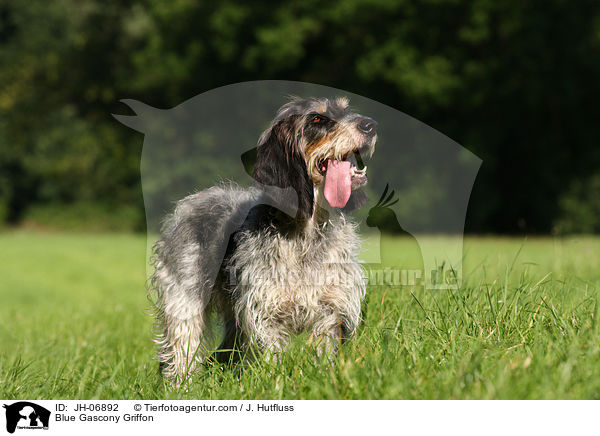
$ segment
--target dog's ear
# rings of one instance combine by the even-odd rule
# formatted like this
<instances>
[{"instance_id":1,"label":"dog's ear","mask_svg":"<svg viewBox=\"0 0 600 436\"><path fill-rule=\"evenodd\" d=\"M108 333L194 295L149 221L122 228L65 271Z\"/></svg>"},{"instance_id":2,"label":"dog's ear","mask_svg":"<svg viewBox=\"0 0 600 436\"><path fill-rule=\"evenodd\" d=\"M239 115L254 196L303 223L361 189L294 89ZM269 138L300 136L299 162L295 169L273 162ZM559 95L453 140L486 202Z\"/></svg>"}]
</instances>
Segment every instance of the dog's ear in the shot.
<instances>
[{"instance_id":1,"label":"dog's ear","mask_svg":"<svg viewBox=\"0 0 600 436\"><path fill-rule=\"evenodd\" d=\"M292 187L298 195L298 205L297 218L310 218L313 212L314 192L313 183L309 177L305 160L301 154L296 142L297 139L293 129L293 124L296 116L289 116L275 124L262 135L258 145L256 161L254 169L254 179L264 185L282 188Z\"/></svg>"}]
</instances>

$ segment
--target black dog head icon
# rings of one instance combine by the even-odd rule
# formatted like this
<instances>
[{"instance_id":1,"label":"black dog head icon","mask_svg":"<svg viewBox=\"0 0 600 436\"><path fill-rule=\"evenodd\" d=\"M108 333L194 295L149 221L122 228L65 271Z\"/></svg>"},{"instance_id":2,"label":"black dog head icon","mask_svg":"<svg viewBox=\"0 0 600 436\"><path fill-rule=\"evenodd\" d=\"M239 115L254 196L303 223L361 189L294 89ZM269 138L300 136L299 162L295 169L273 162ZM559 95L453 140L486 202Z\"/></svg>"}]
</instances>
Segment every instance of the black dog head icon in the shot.
<instances>
[{"instance_id":1,"label":"black dog head icon","mask_svg":"<svg viewBox=\"0 0 600 436\"><path fill-rule=\"evenodd\" d=\"M8 433L14 433L14 432L20 420L25 420L21 425L32 427L48 428L50 415L50 411L34 403L28 402L18 402L10 405L2 405L6 410L6 426Z\"/></svg>"}]
</instances>

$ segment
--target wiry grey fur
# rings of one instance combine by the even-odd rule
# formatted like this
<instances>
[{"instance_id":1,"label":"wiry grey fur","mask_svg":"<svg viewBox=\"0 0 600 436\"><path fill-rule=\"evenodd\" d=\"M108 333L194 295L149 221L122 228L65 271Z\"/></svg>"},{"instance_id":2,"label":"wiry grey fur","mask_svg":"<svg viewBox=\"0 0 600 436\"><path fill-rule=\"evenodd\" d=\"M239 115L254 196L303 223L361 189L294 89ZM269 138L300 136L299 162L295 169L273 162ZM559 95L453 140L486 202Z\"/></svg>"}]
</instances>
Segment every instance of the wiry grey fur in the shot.
<instances>
[{"instance_id":1,"label":"wiry grey fur","mask_svg":"<svg viewBox=\"0 0 600 436\"><path fill-rule=\"evenodd\" d=\"M242 189L233 184L216 186L189 196L179 201L173 214L165 219L160 240L154 246L154 273L151 281L157 293L157 318L159 357L163 374L176 384L182 383L206 357L214 341L210 320L214 312L221 317L225 326L225 335L220 348L277 352L283 349L293 335L307 330L321 350L334 351L340 342L355 335L361 319L361 306L367 284L358 258L359 242L355 224L337 209L331 208L323 198L323 176L316 167L323 158L347 159L353 153L372 154L376 138L374 131L367 134L356 131L358 121L370 119L349 112L346 99L296 99L282 107L271 126L260 138L255 176L257 187ZM315 113L327 115L327 125L310 125ZM359 184L365 184L364 172L358 171ZM218 358L232 357L227 353L219 353Z\"/></svg>"}]
</instances>

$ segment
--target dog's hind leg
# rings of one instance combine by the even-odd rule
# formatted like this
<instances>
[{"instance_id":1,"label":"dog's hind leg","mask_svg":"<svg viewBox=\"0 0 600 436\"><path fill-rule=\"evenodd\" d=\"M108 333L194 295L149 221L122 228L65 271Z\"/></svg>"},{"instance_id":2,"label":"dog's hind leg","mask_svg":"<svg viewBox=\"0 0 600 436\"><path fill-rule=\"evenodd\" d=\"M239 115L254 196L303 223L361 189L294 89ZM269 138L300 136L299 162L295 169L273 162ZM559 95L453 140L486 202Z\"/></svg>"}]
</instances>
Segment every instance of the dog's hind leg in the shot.
<instances>
[{"instance_id":1,"label":"dog's hind leg","mask_svg":"<svg viewBox=\"0 0 600 436\"><path fill-rule=\"evenodd\" d=\"M207 352L206 345L209 341L204 314L198 314L185 317L177 317L165 313L163 321L163 333L159 335L157 342L160 347L159 356L160 366L162 374L178 386L184 384L189 381L200 363L204 360Z\"/></svg>"},{"instance_id":2,"label":"dog's hind leg","mask_svg":"<svg viewBox=\"0 0 600 436\"><path fill-rule=\"evenodd\" d=\"M157 323L155 327L157 335L155 340L159 347L158 358L162 374L177 386L187 383L200 363L206 358L207 350L212 344L212 330L210 329L208 312L211 294L202 286L202 281L198 276L197 266L200 252L198 244L177 245L172 242L159 241L155 246L154 274L152 280L153 288L157 293L156 306Z\"/></svg>"}]
</instances>

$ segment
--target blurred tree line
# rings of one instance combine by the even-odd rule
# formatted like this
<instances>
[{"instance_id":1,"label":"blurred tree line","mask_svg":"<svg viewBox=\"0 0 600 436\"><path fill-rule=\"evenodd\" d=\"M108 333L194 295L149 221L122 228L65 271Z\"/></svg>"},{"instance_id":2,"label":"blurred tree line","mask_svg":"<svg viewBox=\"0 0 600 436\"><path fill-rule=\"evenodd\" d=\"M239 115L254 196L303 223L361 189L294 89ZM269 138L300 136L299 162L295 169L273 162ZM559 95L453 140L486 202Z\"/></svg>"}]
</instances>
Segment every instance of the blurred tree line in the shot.
<instances>
[{"instance_id":1,"label":"blurred tree line","mask_svg":"<svg viewBox=\"0 0 600 436\"><path fill-rule=\"evenodd\" d=\"M600 134L597 105L600 89L600 3L596 0L528 0L499 2L491 0L360 0L271 2L118 0L0 0L0 223L38 222L57 226L140 230L145 228L138 166L143 137L115 121L109 114L128 112L117 100L130 97L158 107L172 107L197 94L219 86L247 80L280 79L312 82L344 89L389 104L444 133L484 159L471 199L466 229L475 232L600 232Z\"/></svg>"}]
</instances>

